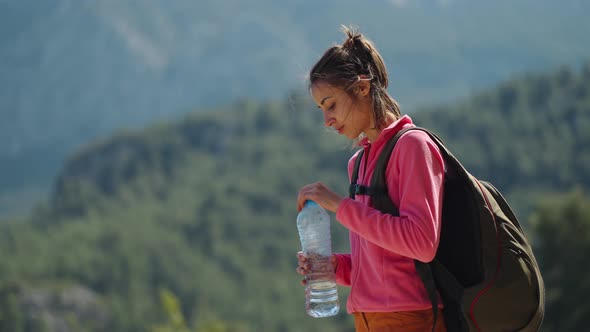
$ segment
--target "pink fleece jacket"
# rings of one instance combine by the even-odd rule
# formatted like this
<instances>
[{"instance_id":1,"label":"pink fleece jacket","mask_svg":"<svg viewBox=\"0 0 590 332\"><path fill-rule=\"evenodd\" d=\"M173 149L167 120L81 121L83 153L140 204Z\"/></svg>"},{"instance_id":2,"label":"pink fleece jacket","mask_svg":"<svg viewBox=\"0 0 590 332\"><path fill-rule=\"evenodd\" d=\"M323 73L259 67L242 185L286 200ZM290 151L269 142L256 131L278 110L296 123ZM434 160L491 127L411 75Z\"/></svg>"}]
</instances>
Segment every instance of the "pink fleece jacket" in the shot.
<instances>
[{"instance_id":1,"label":"pink fleece jacket","mask_svg":"<svg viewBox=\"0 0 590 332\"><path fill-rule=\"evenodd\" d=\"M424 287L415 269L414 259L427 262L434 258L440 238L444 168L444 162L439 149L426 133L419 131L410 131L401 137L393 151L386 170L386 178L389 196L399 209L400 217L382 213L371 206L370 196L358 195L353 199L348 198L343 201L336 212L336 219L349 230L351 254L336 254L338 262L336 274L336 280L338 284L351 287L347 305L347 312L387 312L431 309L431 304ZM410 117L405 115L383 130L376 140L372 143L365 139L360 144L364 150L364 154L359 171L358 183L368 186L378 157L386 142L403 128L414 126ZM358 152L349 160L348 171L350 178Z\"/></svg>"}]
</instances>

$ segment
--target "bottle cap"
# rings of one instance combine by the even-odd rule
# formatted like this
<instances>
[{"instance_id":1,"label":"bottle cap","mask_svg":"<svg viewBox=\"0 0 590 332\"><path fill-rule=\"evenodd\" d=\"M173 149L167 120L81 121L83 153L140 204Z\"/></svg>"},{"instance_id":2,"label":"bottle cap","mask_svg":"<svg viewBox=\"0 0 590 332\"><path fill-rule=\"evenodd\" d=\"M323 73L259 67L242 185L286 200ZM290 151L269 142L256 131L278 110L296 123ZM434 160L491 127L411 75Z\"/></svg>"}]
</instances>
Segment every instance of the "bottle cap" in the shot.
<instances>
[{"instance_id":1,"label":"bottle cap","mask_svg":"<svg viewBox=\"0 0 590 332\"><path fill-rule=\"evenodd\" d=\"M304 204L304 208L306 206L310 206L310 207L319 205L314 201L312 200L306 200Z\"/></svg>"}]
</instances>

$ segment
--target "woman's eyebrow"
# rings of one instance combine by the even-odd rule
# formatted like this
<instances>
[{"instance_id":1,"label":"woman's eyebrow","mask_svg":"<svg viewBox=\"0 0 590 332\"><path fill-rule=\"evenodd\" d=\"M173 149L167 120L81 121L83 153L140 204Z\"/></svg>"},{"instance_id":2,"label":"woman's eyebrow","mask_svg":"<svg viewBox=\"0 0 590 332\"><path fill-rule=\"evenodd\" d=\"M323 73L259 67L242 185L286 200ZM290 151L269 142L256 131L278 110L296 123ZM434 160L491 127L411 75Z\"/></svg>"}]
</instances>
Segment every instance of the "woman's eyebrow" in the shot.
<instances>
[{"instance_id":1,"label":"woman's eyebrow","mask_svg":"<svg viewBox=\"0 0 590 332\"><path fill-rule=\"evenodd\" d=\"M320 103L320 106L318 106L319 109L321 105L322 107L324 103L327 99L332 98L332 96L327 96L323 98Z\"/></svg>"}]
</instances>

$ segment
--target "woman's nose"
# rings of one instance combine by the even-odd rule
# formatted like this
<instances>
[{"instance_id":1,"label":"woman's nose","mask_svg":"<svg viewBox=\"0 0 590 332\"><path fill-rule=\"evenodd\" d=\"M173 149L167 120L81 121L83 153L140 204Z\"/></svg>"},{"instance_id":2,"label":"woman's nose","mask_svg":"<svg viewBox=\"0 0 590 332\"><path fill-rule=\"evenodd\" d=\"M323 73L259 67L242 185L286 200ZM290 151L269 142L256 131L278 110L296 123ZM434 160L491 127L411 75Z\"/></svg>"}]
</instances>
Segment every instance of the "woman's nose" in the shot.
<instances>
[{"instance_id":1,"label":"woman's nose","mask_svg":"<svg viewBox=\"0 0 590 332\"><path fill-rule=\"evenodd\" d=\"M334 118L330 116L326 113L325 112L323 116L324 118L324 125L327 127L331 127L334 122Z\"/></svg>"}]
</instances>

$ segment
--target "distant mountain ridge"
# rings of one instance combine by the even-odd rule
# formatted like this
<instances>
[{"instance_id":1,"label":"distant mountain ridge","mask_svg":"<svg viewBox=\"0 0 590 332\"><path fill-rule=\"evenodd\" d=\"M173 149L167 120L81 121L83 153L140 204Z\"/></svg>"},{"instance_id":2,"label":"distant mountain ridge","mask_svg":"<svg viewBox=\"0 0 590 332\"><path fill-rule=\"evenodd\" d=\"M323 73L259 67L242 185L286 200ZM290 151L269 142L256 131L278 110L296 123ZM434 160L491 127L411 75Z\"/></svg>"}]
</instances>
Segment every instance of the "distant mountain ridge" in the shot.
<instances>
[{"instance_id":1,"label":"distant mountain ridge","mask_svg":"<svg viewBox=\"0 0 590 332\"><path fill-rule=\"evenodd\" d=\"M16 196L24 187L46 190L66 157L76 148L95 138L107 136L120 129L142 127L154 121L173 118L192 110L230 104L238 98L281 99L291 90L305 88L305 72L327 46L343 39L338 30L340 24L355 24L379 45L392 75L391 91L408 110L418 105L451 100L504 79L518 72L542 69L563 64L577 64L590 53L590 24L584 15L590 10L590 3L582 1L555 2L547 0L477 2L458 0L377 1L362 3L349 0L278 2L269 0L175 1L153 0L139 2L109 0L85 2L58 0L49 2L5 1L0 4L0 195ZM3 209L0 197L0 216Z\"/></svg>"}]
</instances>

